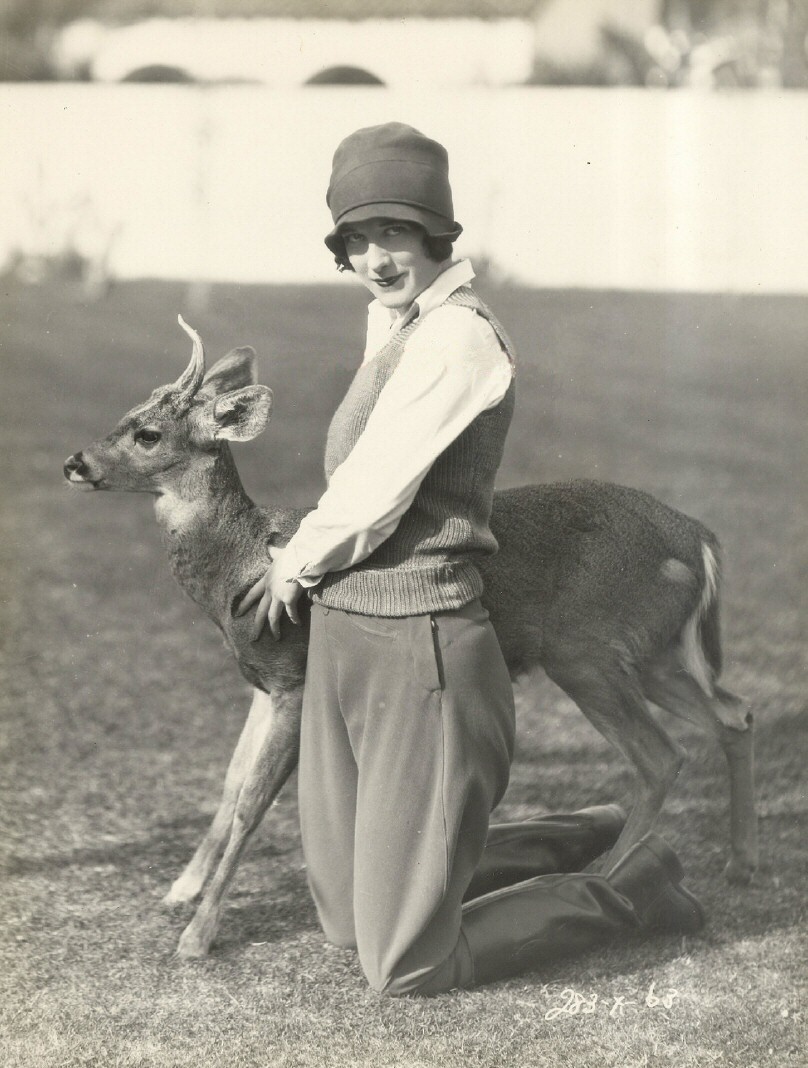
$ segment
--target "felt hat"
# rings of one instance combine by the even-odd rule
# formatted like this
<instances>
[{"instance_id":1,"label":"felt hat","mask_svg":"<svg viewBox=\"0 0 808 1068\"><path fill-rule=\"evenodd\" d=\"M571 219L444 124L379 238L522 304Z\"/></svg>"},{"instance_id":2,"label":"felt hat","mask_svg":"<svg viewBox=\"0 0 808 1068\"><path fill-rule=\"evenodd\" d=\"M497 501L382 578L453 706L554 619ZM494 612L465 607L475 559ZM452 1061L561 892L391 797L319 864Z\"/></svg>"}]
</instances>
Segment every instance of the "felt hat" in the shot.
<instances>
[{"instance_id":1,"label":"felt hat","mask_svg":"<svg viewBox=\"0 0 808 1068\"><path fill-rule=\"evenodd\" d=\"M339 230L345 225L376 217L386 217L414 222L421 225L430 236L443 236L453 241L463 230L455 220L448 170L448 156L445 147L404 123L392 122L358 130L346 137L336 149L326 200L335 226L325 238L325 243L336 256L344 252Z\"/></svg>"}]
</instances>

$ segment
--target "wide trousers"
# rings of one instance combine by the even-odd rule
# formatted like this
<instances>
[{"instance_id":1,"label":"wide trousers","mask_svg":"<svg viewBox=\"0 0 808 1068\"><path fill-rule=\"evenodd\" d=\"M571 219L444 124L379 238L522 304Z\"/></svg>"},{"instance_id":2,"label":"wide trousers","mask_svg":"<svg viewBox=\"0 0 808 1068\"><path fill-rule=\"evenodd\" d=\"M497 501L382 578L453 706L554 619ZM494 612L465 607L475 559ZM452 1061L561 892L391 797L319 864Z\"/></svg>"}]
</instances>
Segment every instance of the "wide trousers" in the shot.
<instances>
[{"instance_id":1,"label":"wide trousers","mask_svg":"<svg viewBox=\"0 0 808 1068\"><path fill-rule=\"evenodd\" d=\"M514 740L514 707L510 679L485 608L476 600L458 610L401 618L373 617L313 606L302 724L299 784L301 831L309 883L325 935L332 943L357 949L363 971L373 989L391 994L430 994L487 981L541 965L542 960L586 948L610 934L638 926L631 904L598 875L572 874L602 851L584 820L561 816L489 829L489 816L507 787Z\"/></svg>"}]
</instances>

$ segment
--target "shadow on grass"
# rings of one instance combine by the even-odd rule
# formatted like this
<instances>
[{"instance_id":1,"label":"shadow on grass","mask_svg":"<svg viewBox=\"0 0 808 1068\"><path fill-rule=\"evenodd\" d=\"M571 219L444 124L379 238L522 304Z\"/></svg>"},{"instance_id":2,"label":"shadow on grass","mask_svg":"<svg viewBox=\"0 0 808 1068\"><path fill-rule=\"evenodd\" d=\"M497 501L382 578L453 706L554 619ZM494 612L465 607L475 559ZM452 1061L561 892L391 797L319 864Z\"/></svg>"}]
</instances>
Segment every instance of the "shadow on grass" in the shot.
<instances>
[{"instance_id":1,"label":"shadow on grass","mask_svg":"<svg viewBox=\"0 0 808 1068\"><path fill-rule=\"evenodd\" d=\"M152 869L158 867L178 868L187 862L211 822L211 816L201 815L158 824L151 836L127 842L111 842L107 845L79 848L66 852L52 853L36 857L13 854L7 855L2 864L3 873L10 877L52 872L76 867L111 865L122 870ZM250 858L275 858L284 856L298 848L296 843L282 846L269 842L262 842L249 850Z\"/></svg>"},{"instance_id":2,"label":"shadow on grass","mask_svg":"<svg viewBox=\"0 0 808 1068\"><path fill-rule=\"evenodd\" d=\"M253 896L249 901L231 900L226 913L226 918L213 946L213 953L236 958L250 946L286 942L292 936L320 929L314 905L309 895L304 872L295 872L275 882L272 893L262 893L260 900Z\"/></svg>"}]
</instances>

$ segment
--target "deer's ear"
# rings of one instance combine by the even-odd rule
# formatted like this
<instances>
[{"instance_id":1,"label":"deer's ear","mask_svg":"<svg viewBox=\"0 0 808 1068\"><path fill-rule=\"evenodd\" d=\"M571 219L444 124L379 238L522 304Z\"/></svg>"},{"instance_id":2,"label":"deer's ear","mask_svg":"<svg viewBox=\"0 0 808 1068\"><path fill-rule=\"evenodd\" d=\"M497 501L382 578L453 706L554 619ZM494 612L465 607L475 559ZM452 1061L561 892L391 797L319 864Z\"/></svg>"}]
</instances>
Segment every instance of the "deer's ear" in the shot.
<instances>
[{"instance_id":1,"label":"deer's ear","mask_svg":"<svg viewBox=\"0 0 808 1068\"><path fill-rule=\"evenodd\" d=\"M230 391L254 384L256 380L256 352L250 347L242 347L234 349L215 363L205 374L198 396L203 397L216 397Z\"/></svg>"},{"instance_id":2,"label":"deer's ear","mask_svg":"<svg viewBox=\"0 0 808 1068\"><path fill-rule=\"evenodd\" d=\"M263 431L269 421L272 403L272 391L264 385L253 385L225 393L205 403L193 412L194 435L198 439L210 441L225 439L235 441L251 440Z\"/></svg>"}]
</instances>

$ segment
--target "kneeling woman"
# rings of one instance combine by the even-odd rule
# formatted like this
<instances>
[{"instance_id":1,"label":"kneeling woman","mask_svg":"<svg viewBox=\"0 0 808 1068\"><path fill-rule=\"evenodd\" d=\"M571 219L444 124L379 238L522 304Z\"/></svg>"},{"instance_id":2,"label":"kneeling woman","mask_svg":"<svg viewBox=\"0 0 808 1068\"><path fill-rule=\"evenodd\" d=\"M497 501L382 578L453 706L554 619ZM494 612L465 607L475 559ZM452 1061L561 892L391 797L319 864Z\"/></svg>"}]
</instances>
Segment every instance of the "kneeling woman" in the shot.
<instances>
[{"instance_id":1,"label":"kneeling woman","mask_svg":"<svg viewBox=\"0 0 808 1068\"><path fill-rule=\"evenodd\" d=\"M514 712L510 679L481 598L482 582L475 560L498 547L489 527L494 483L513 409L515 353L499 322L471 288L472 265L452 259L452 243L462 230L454 219L446 149L407 125L391 123L357 131L338 145L327 197L335 226L324 240L342 269L353 270L372 295L364 360L329 427L325 461L328 490L242 606L243 611L260 599L256 624L268 621L277 639L283 612L298 621L297 601L305 588L314 602L303 713L299 781L301 830L310 886L327 939L354 948L373 988L391 994L430 994L502 978L639 928L695 931L704 920L699 903L682 887L679 861L661 837L649 835L605 878L580 871L615 842L625 817L615 805L489 828L489 815L505 791L513 752Z\"/></svg>"}]
</instances>

